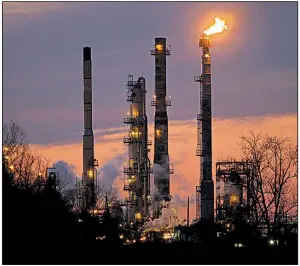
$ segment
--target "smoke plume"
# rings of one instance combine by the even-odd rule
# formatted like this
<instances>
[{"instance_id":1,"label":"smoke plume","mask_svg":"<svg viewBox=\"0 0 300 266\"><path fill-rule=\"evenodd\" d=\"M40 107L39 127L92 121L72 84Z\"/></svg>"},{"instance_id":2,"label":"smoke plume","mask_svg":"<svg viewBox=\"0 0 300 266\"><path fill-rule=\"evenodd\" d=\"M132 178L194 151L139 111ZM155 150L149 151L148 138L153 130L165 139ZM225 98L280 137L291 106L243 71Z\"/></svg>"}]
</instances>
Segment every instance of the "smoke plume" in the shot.
<instances>
[{"instance_id":1,"label":"smoke plume","mask_svg":"<svg viewBox=\"0 0 300 266\"><path fill-rule=\"evenodd\" d=\"M186 222L184 221L179 219L177 215L175 205L173 201L171 200L172 201L166 203L165 201L163 204L162 213L160 217L160 218L155 219L146 223L144 229L146 231L160 231L164 229L173 228L178 225L182 225Z\"/></svg>"},{"instance_id":2,"label":"smoke plume","mask_svg":"<svg viewBox=\"0 0 300 266\"><path fill-rule=\"evenodd\" d=\"M169 175L169 160L168 155L164 155L162 158L162 163L160 164L154 164L153 167L154 179L168 179ZM160 204L160 196L158 190L158 189L155 185L155 181L153 184L153 187L151 191L151 197L152 201L151 206L152 210L157 210Z\"/></svg>"},{"instance_id":3,"label":"smoke plume","mask_svg":"<svg viewBox=\"0 0 300 266\"><path fill-rule=\"evenodd\" d=\"M169 175L169 160L168 155L164 155L163 157L162 155L162 163L160 164L154 164L153 166L153 170L154 176L158 176L160 180L161 179L167 179Z\"/></svg>"},{"instance_id":4,"label":"smoke plume","mask_svg":"<svg viewBox=\"0 0 300 266\"><path fill-rule=\"evenodd\" d=\"M188 204L187 198L183 199L179 194L175 194L172 200L173 200L174 206L177 207L184 207L186 208L187 206L187 202ZM190 197L189 202L189 204L193 204L195 203L195 199L194 197Z\"/></svg>"},{"instance_id":5,"label":"smoke plume","mask_svg":"<svg viewBox=\"0 0 300 266\"><path fill-rule=\"evenodd\" d=\"M113 184L116 179L122 172L122 171L121 167L123 163L125 158L125 154L122 154L115 157L109 162L100 168L99 172L98 170L99 183L103 185L107 188L113 185Z\"/></svg>"},{"instance_id":6,"label":"smoke plume","mask_svg":"<svg viewBox=\"0 0 300 266\"><path fill-rule=\"evenodd\" d=\"M61 187L66 190L75 188L76 182L76 176L75 166L66 162L61 160L54 163L53 166L56 169L56 173L60 174L59 175L60 187Z\"/></svg>"}]
</instances>

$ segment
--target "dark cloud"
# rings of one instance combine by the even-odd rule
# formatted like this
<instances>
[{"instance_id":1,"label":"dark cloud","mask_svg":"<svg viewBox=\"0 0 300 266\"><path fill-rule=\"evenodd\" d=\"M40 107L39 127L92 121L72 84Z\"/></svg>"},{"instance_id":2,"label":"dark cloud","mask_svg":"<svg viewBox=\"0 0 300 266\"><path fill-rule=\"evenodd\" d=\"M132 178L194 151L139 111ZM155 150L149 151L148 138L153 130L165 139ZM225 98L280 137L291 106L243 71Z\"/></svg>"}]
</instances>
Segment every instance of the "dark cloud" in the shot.
<instances>
[{"instance_id":1,"label":"dark cloud","mask_svg":"<svg viewBox=\"0 0 300 266\"><path fill-rule=\"evenodd\" d=\"M134 74L136 78L143 73L147 83L147 112L150 124L153 120L153 109L149 108L154 88L154 58L148 54L156 36L167 37L167 42L172 45L172 54L167 60L167 93L172 96L172 107L168 109L169 120L181 120L194 119L199 111L199 84L193 83L193 76L200 73L200 49L197 45L197 40L201 32L202 25L199 21L214 9L214 14L232 14L233 20L230 30L218 36L213 36L212 59L212 109L214 117L227 117L297 113L297 2L219 2L217 8L215 2L117 2L113 3L99 2L68 2L58 9L49 9L40 15L40 5L36 16L36 9L31 6L35 16L30 16L30 10L23 16L9 13L5 13L3 31L3 116L5 121L12 119L22 125L33 143L44 144L81 140L83 132L83 92L82 69L82 47L88 45L92 46L93 82L93 108L94 130L120 127L128 109L126 101L126 85L128 74ZM207 17L206 25L213 18ZM11 22L16 18L17 23Z\"/></svg>"}]
</instances>

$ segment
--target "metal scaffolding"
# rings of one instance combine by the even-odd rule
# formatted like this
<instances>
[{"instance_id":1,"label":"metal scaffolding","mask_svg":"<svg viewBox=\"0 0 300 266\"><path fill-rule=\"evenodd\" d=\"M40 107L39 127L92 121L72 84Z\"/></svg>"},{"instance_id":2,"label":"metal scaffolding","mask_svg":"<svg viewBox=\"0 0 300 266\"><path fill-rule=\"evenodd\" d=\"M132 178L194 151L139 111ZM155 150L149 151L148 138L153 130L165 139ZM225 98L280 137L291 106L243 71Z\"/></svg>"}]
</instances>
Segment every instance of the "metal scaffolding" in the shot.
<instances>
[{"instance_id":1,"label":"metal scaffolding","mask_svg":"<svg viewBox=\"0 0 300 266\"><path fill-rule=\"evenodd\" d=\"M127 117L123 119L124 124L129 125L129 130L123 140L124 144L128 147L129 162L124 164L124 173L125 177L123 190L127 193L125 200L127 208L126 216L128 222L137 222L149 216L150 194L150 174L152 170L148 154L150 150L149 147L152 143L148 139L147 118L146 114L145 97L146 92L145 85L145 79L141 76L137 81L133 80L133 76L129 74L129 79L127 83L127 99L130 103L130 111L127 115Z\"/></svg>"},{"instance_id":2,"label":"metal scaffolding","mask_svg":"<svg viewBox=\"0 0 300 266\"><path fill-rule=\"evenodd\" d=\"M227 223L239 219L239 220L243 219L248 222L252 222L253 216L253 203L254 203L252 195L251 190L253 183L253 177L254 171L251 163L242 161L238 162L217 162L216 165L216 221L222 223Z\"/></svg>"}]
</instances>

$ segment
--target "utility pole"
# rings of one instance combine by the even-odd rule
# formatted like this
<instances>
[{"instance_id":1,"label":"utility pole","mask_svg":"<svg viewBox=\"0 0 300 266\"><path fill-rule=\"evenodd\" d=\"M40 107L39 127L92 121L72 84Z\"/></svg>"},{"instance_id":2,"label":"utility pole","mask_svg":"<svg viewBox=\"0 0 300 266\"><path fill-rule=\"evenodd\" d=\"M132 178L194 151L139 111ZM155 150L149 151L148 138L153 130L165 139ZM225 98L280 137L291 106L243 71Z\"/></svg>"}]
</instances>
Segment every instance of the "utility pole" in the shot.
<instances>
[{"instance_id":1,"label":"utility pole","mask_svg":"<svg viewBox=\"0 0 300 266\"><path fill-rule=\"evenodd\" d=\"M187 242L188 240L188 232L189 228L188 230L189 226L189 198L188 196L187 209L187 222L186 237Z\"/></svg>"},{"instance_id":2,"label":"utility pole","mask_svg":"<svg viewBox=\"0 0 300 266\"><path fill-rule=\"evenodd\" d=\"M189 198L188 196L187 210L187 227L189 227Z\"/></svg>"}]
</instances>

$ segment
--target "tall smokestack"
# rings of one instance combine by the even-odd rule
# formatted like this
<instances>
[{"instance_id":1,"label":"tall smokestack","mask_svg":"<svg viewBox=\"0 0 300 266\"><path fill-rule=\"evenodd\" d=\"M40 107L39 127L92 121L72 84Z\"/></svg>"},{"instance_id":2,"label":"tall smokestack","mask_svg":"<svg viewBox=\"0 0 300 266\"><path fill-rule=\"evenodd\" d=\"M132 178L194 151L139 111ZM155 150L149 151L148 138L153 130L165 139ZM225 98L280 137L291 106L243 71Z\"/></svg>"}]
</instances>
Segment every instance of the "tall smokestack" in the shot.
<instances>
[{"instance_id":1,"label":"tall smokestack","mask_svg":"<svg viewBox=\"0 0 300 266\"><path fill-rule=\"evenodd\" d=\"M84 201L84 209L89 210L94 207L95 203L94 189L95 183L94 157L94 141L92 125L92 88L91 51L91 47L83 47L83 67L84 89L84 124L83 147L83 179Z\"/></svg>"},{"instance_id":2,"label":"tall smokestack","mask_svg":"<svg viewBox=\"0 0 300 266\"><path fill-rule=\"evenodd\" d=\"M197 205L196 214L197 218L201 218L203 220L213 220L214 216L214 196L212 174L212 127L211 104L211 58L209 48L211 45L211 39L207 35L203 34L199 41L199 47L202 47L202 74L200 77L196 77L195 80L200 82L200 114L197 115L198 129L197 156L200 156L200 187L197 187ZM199 193L201 193L201 198L199 197Z\"/></svg>"},{"instance_id":3,"label":"tall smokestack","mask_svg":"<svg viewBox=\"0 0 300 266\"><path fill-rule=\"evenodd\" d=\"M166 56L170 54L170 49L167 48L166 43L166 38L155 38L155 49L151 51L151 55L155 55L155 95L151 105L155 107L154 132L154 185L156 189L156 198L152 200L158 203L154 212L154 217L159 217L159 204L162 200L169 201L170 199L170 176L169 165L168 142L168 122L167 109L166 107L171 105L170 99L166 99Z\"/></svg>"}]
</instances>

